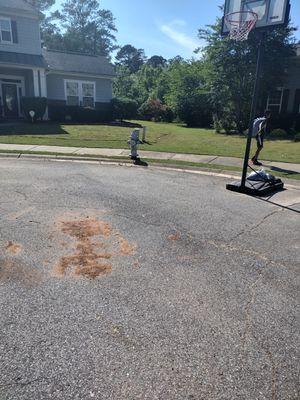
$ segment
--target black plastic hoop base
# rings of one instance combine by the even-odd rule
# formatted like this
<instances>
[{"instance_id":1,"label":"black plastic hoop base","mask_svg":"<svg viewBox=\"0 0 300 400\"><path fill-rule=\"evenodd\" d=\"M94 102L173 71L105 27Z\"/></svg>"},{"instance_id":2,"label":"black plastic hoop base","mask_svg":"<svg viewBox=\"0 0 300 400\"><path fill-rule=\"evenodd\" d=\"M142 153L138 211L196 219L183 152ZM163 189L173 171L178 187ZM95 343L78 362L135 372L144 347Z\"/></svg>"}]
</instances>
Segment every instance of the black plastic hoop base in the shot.
<instances>
[{"instance_id":1,"label":"black plastic hoop base","mask_svg":"<svg viewBox=\"0 0 300 400\"><path fill-rule=\"evenodd\" d=\"M272 182L273 183L258 181L257 182L253 181L252 180L250 184L247 180L244 187L242 186L240 181L234 182L230 184L227 184L226 189L230 191L256 196L265 196L274 192L283 190L284 188L284 183L280 180L282 179L277 179Z\"/></svg>"}]
</instances>

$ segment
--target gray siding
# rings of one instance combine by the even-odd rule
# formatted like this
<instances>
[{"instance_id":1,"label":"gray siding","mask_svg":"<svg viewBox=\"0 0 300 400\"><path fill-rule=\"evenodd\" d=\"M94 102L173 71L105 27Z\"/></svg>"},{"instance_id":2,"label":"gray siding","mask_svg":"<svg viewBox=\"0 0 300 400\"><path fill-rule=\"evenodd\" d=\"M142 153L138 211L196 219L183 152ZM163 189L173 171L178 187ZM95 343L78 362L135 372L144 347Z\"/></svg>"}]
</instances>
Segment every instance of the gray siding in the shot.
<instances>
[{"instance_id":1,"label":"gray siding","mask_svg":"<svg viewBox=\"0 0 300 400\"><path fill-rule=\"evenodd\" d=\"M4 15L5 17L9 17L13 20L16 21L18 34L18 43L12 44L0 44L0 51L4 51L20 53L31 54L42 54L40 32L39 21L34 19L17 16L12 16ZM1 16L1 10L0 13Z\"/></svg>"},{"instance_id":2,"label":"gray siding","mask_svg":"<svg viewBox=\"0 0 300 400\"><path fill-rule=\"evenodd\" d=\"M110 101L112 97L112 80L105 78L95 78L87 76L77 76L65 75L53 74L51 73L47 75L47 88L48 98L54 100L65 100L64 84L64 80L66 79L82 81L88 81L96 83L96 97L95 101L105 103Z\"/></svg>"},{"instance_id":3,"label":"gray siding","mask_svg":"<svg viewBox=\"0 0 300 400\"><path fill-rule=\"evenodd\" d=\"M300 89L300 63L299 61L299 65L295 67L290 69L289 74L289 78L287 82L284 86L284 88L289 89L289 91L288 112L293 112L294 107L295 95L297 89Z\"/></svg>"}]
</instances>

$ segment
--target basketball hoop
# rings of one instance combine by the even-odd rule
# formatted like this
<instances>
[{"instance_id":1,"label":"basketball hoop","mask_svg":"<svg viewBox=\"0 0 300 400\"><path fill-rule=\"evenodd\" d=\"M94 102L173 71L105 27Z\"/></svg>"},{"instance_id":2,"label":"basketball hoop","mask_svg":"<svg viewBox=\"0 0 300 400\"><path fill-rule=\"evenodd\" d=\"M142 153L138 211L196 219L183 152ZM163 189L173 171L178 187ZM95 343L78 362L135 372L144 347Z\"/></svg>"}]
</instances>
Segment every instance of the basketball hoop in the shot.
<instances>
[{"instance_id":1,"label":"basketball hoop","mask_svg":"<svg viewBox=\"0 0 300 400\"><path fill-rule=\"evenodd\" d=\"M225 16L225 20L230 30L230 38L237 41L243 41L247 40L250 32L255 26L258 19L258 14L254 12L250 11L241 11L237 12L231 13Z\"/></svg>"}]
</instances>

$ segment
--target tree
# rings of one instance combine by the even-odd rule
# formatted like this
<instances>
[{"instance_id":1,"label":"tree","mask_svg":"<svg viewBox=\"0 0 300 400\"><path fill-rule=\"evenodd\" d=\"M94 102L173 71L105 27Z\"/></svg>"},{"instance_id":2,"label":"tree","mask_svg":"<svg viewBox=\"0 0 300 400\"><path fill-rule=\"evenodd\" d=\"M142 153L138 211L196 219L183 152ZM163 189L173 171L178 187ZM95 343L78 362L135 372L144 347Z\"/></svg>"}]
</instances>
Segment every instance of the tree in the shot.
<instances>
[{"instance_id":1,"label":"tree","mask_svg":"<svg viewBox=\"0 0 300 400\"><path fill-rule=\"evenodd\" d=\"M63 34L60 29L58 31L62 38L60 46L61 50L80 52L91 54L108 56L111 52L117 48L115 34L117 31L112 13L108 10L101 9L98 0L66 0L62 5L62 12L56 13L55 18L61 22L64 29Z\"/></svg>"},{"instance_id":2,"label":"tree","mask_svg":"<svg viewBox=\"0 0 300 400\"><path fill-rule=\"evenodd\" d=\"M145 54L143 49L138 49L133 46L129 44L126 44L128 45L123 46L118 52L116 56L116 61L117 65L121 65L127 67L130 72L130 73L134 73L138 71L145 62L146 59Z\"/></svg>"},{"instance_id":3,"label":"tree","mask_svg":"<svg viewBox=\"0 0 300 400\"><path fill-rule=\"evenodd\" d=\"M221 21L219 18L215 25L210 26L206 29L199 29L199 37L207 42L207 46L203 51L203 59L205 67L205 75L210 95L217 121L228 131L233 129L242 132L247 128L250 110L252 93L255 75L257 52L257 45L258 39L255 32L251 33L248 40L243 42L236 42L228 38L221 37ZM265 38L263 46L263 65L260 84L261 88L260 95L261 100L272 89L282 85L284 83L285 71L289 64L291 57L294 53L292 33L294 30L293 26L285 28L278 28L268 33Z\"/></svg>"},{"instance_id":4,"label":"tree","mask_svg":"<svg viewBox=\"0 0 300 400\"><path fill-rule=\"evenodd\" d=\"M164 72L162 79L162 81L158 87L163 88L163 82L166 82L165 87L165 92L163 96L166 103L176 108L178 104L178 101L184 97L188 97L192 94L197 94L206 91L206 85L204 73L204 65L202 61L186 61L178 59L169 64L168 68Z\"/></svg>"},{"instance_id":5,"label":"tree","mask_svg":"<svg viewBox=\"0 0 300 400\"><path fill-rule=\"evenodd\" d=\"M165 66L167 62L167 60L161 56L155 55L148 59L147 64L148 64L155 68L161 66Z\"/></svg>"},{"instance_id":6,"label":"tree","mask_svg":"<svg viewBox=\"0 0 300 400\"><path fill-rule=\"evenodd\" d=\"M41 12L47 11L50 8L55 4L55 0L26 0L27 2L35 7Z\"/></svg>"}]
</instances>

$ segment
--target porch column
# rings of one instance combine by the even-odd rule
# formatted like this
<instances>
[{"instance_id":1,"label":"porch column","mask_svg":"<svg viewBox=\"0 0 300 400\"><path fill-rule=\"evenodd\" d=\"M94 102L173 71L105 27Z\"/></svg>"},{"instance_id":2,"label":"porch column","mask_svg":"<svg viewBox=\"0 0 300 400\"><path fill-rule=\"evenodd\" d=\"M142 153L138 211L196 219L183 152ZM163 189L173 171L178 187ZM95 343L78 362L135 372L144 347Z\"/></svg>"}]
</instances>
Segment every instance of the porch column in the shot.
<instances>
[{"instance_id":1,"label":"porch column","mask_svg":"<svg viewBox=\"0 0 300 400\"><path fill-rule=\"evenodd\" d=\"M47 86L46 75L46 71L45 69L41 69L39 72L40 76L40 83L41 97L47 98ZM48 111L48 107L47 105L46 110L43 119L46 120L50 119L49 118Z\"/></svg>"},{"instance_id":2,"label":"porch column","mask_svg":"<svg viewBox=\"0 0 300 400\"><path fill-rule=\"evenodd\" d=\"M41 97L43 97L47 98L47 89L46 78L46 74L44 69L41 69L40 71L40 75L41 91Z\"/></svg>"},{"instance_id":3,"label":"porch column","mask_svg":"<svg viewBox=\"0 0 300 400\"><path fill-rule=\"evenodd\" d=\"M34 97L40 97L39 88L38 71L37 69L33 69L33 77L34 93Z\"/></svg>"}]
</instances>

